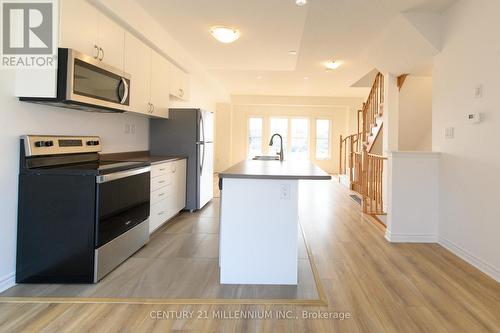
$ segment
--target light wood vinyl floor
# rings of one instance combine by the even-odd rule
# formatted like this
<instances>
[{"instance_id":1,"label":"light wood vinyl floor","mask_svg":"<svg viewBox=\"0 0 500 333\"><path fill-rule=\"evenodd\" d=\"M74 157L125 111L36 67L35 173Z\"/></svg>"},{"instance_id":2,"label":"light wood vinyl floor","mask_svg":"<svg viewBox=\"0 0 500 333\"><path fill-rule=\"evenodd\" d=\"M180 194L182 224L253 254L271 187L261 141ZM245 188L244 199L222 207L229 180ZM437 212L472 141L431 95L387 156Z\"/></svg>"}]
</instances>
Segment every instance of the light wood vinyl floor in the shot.
<instances>
[{"instance_id":1,"label":"light wood vinyl floor","mask_svg":"<svg viewBox=\"0 0 500 333\"><path fill-rule=\"evenodd\" d=\"M99 301L120 298L129 298L135 302L139 299L165 300L198 300L219 300L237 299L260 300L269 299L278 300L304 300L306 305L311 300L320 302L320 297L302 233L299 233L298 285L283 286L279 285L220 285L219 280L218 252L219 240L219 199L213 199L202 211L195 213L182 213L171 220L153 234L149 243L96 284L20 284L0 293L0 303L3 297L54 297L65 298L70 297L95 299Z\"/></svg>"},{"instance_id":2,"label":"light wood vinyl floor","mask_svg":"<svg viewBox=\"0 0 500 333\"><path fill-rule=\"evenodd\" d=\"M300 190L300 219L313 254L328 300L328 307L266 305L173 305L169 306L113 304L0 304L0 332L42 331L49 332L159 332L181 331L204 332L451 332L500 332L500 284L491 279L438 245L432 244L391 244L385 241L382 232L359 214L359 206L348 197L348 193L335 181L326 182L302 182ZM213 319L211 313L218 310L233 311L262 310L289 310L296 314L299 319ZM196 311L208 312L208 319L153 319L154 311ZM323 319L301 319L302 311L347 312L352 318L343 320Z\"/></svg>"}]
</instances>

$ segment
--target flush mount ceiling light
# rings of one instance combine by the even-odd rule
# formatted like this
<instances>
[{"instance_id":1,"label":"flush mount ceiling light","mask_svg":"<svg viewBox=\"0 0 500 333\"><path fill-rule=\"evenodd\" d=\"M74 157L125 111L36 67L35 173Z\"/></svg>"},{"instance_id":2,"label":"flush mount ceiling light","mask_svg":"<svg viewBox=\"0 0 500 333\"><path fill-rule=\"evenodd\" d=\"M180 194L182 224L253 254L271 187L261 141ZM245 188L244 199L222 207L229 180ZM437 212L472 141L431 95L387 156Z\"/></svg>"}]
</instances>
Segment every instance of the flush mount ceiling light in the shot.
<instances>
[{"instance_id":1,"label":"flush mount ceiling light","mask_svg":"<svg viewBox=\"0 0 500 333\"><path fill-rule=\"evenodd\" d=\"M231 43L235 41L240 38L240 32L236 29L230 27L222 26L215 26L210 29L210 32L215 39L222 43L227 43L225 44Z\"/></svg>"},{"instance_id":2,"label":"flush mount ceiling light","mask_svg":"<svg viewBox=\"0 0 500 333\"><path fill-rule=\"evenodd\" d=\"M329 70L334 70L340 67L341 63L336 61L328 61L330 62L326 62L325 65L328 71Z\"/></svg>"},{"instance_id":3,"label":"flush mount ceiling light","mask_svg":"<svg viewBox=\"0 0 500 333\"><path fill-rule=\"evenodd\" d=\"M307 4L307 0L295 0L295 3L299 6L303 6Z\"/></svg>"}]
</instances>

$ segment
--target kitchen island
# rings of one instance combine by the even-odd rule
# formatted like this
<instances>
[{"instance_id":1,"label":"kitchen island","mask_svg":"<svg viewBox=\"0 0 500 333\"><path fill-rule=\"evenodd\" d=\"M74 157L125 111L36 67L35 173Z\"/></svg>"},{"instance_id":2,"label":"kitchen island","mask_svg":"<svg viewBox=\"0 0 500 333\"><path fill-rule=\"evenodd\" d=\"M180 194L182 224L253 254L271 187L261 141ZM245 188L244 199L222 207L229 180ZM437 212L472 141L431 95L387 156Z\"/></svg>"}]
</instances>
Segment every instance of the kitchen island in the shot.
<instances>
[{"instance_id":1,"label":"kitchen island","mask_svg":"<svg viewBox=\"0 0 500 333\"><path fill-rule=\"evenodd\" d=\"M239 163L219 174L219 185L221 192L219 255L220 279L221 284L265 284L296 285L298 273L298 237L299 227L298 220L299 180L328 180L332 177L308 161L270 161L248 160Z\"/></svg>"}]
</instances>

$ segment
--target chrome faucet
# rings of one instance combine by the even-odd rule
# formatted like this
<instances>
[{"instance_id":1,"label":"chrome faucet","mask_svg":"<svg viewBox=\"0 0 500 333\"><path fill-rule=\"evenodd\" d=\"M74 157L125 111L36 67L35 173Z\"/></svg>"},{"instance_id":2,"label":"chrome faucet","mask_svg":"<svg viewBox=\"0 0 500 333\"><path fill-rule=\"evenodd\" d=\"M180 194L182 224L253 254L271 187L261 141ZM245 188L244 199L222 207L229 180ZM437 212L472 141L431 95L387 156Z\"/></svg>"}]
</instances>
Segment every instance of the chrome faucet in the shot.
<instances>
[{"instance_id":1,"label":"chrome faucet","mask_svg":"<svg viewBox=\"0 0 500 333\"><path fill-rule=\"evenodd\" d=\"M280 151L277 153L279 156L280 161L282 161L284 160L283 145L283 139L281 135L277 133L275 134L273 134L270 140L269 145L269 146L273 146L273 141L275 136L278 136L280 139Z\"/></svg>"}]
</instances>

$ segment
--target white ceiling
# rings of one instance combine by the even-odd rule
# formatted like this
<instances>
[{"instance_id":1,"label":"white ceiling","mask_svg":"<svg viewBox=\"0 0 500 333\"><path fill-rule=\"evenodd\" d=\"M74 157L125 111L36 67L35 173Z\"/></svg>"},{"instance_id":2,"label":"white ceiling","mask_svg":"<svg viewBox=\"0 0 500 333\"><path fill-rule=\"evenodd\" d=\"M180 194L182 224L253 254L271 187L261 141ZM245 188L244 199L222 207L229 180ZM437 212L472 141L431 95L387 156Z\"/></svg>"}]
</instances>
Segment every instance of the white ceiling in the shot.
<instances>
[{"instance_id":1,"label":"white ceiling","mask_svg":"<svg viewBox=\"0 0 500 333\"><path fill-rule=\"evenodd\" d=\"M403 11L443 11L453 0L313 0L303 7L296 6L293 0L135 0L155 19L218 80L233 94L288 95L311 96L366 96L366 88L351 86L374 69L374 64L363 54L367 47L393 18ZM214 40L208 30L214 25L225 25L238 28L241 32L241 38L232 44L222 44ZM336 71L326 72L323 63L331 59L339 60L344 64ZM297 51L297 55L289 55L290 50Z\"/></svg>"}]
</instances>

